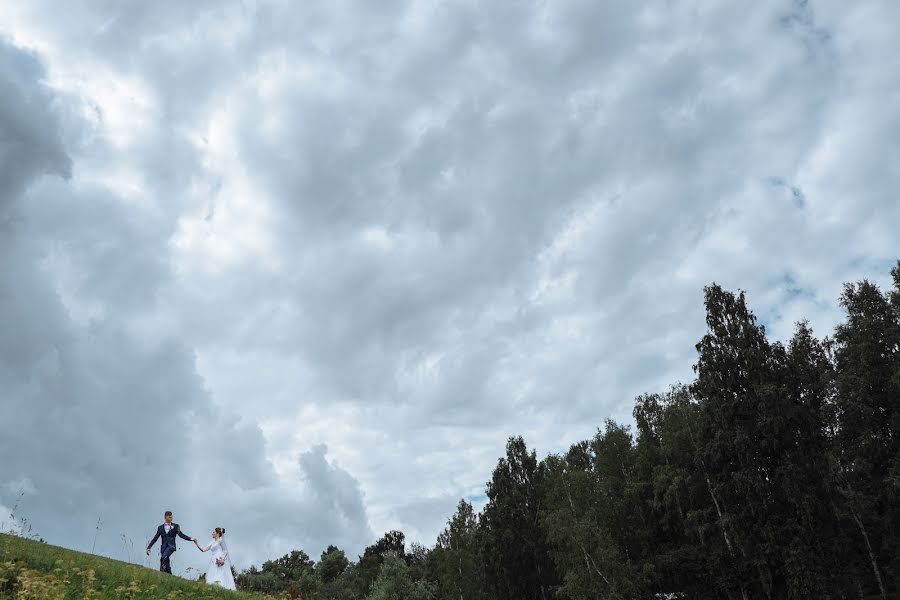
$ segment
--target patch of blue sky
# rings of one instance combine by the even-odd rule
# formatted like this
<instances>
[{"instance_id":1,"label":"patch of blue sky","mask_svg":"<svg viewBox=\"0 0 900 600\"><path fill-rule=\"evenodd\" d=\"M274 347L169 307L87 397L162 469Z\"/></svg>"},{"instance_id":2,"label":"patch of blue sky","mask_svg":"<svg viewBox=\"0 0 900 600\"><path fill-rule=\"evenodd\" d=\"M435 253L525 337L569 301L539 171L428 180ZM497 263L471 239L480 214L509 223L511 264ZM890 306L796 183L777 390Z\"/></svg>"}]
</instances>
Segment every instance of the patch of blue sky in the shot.
<instances>
[{"instance_id":1,"label":"patch of blue sky","mask_svg":"<svg viewBox=\"0 0 900 600\"><path fill-rule=\"evenodd\" d=\"M770 177L766 180L770 185L787 190L790 194L791 200L796 207L801 209L805 208L807 200L803 190L798 186L793 185L780 177Z\"/></svg>"}]
</instances>

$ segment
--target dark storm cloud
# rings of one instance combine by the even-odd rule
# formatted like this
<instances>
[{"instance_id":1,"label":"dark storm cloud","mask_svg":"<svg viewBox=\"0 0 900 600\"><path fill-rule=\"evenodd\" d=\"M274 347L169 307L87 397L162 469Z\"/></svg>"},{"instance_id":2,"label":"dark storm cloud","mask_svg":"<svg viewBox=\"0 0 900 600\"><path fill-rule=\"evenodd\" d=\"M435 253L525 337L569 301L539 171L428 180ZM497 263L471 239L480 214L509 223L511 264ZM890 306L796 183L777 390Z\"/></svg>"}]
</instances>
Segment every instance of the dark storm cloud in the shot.
<instances>
[{"instance_id":1,"label":"dark storm cloud","mask_svg":"<svg viewBox=\"0 0 900 600\"><path fill-rule=\"evenodd\" d=\"M37 58L9 45L0 46L0 63L6 75L0 125L8 155L2 163L5 221L0 262L0 379L5 395L0 407L1 502L9 508L21 493L19 515L29 518L40 535L84 550L91 546L98 518L104 533L97 550L123 558L120 533L140 547L165 508L185 507L178 514L193 535L204 535L209 519L231 520L247 538L242 562L246 565L264 550L252 527L279 514L298 532L329 510L293 499L297 490L280 485L264 452L264 441L258 426L216 407L196 370L193 351L171 336L136 335L129 322L154 308L157 289L172 277L165 247L172 229L139 207L127 207L114 191L92 185L73 189L37 179L43 173L70 176L70 163L59 134L56 99L41 82L45 74ZM323 546L348 525L355 540L367 528L359 490L348 474L344 473L338 484L315 491L326 504L334 491L337 510L343 511L356 493L356 512L325 531L306 535L307 542ZM288 549L299 541L288 535L274 551ZM83 322L73 320L71 312L88 314Z\"/></svg>"},{"instance_id":2,"label":"dark storm cloud","mask_svg":"<svg viewBox=\"0 0 900 600\"><path fill-rule=\"evenodd\" d=\"M366 513L358 481L338 466L328 461L326 455L328 448L324 445L317 445L307 452L302 453L299 459L300 468L304 479L309 485L309 496L307 500L316 510L321 511L325 518L315 524L315 534L318 539L326 539L336 531L351 530L356 532L356 538L353 542L355 548L370 542L372 533L368 526Z\"/></svg>"},{"instance_id":3,"label":"dark storm cloud","mask_svg":"<svg viewBox=\"0 0 900 600\"><path fill-rule=\"evenodd\" d=\"M9 205L29 180L41 174L53 174L67 177L71 176L71 160L63 148L58 129L58 117L54 108L52 93L42 84L43 68L36 56L11 46L8 41L0 37L0 93L3 99L0 108L0 203L1 216L6 220L10 219Z\"/></svg>"}]
</instances>

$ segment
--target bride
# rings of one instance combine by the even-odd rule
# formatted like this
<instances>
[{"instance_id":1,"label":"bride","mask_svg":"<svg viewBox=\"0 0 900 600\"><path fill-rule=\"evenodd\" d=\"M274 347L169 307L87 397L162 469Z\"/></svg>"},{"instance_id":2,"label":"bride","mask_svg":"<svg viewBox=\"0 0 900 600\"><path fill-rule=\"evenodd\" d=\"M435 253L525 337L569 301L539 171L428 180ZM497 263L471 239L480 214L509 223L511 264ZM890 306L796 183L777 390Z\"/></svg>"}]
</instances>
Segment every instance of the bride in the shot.
<instances>
[{"instance_id":1,"label":"bride","mask_svg":"<svg viewBox=\"0 0 900 600\"><path fill-rule=\"evenodd\" d=\"M218 585L226 589L232 590L236 589L233 575L231 569L232 562L223 538L225 532L225 528L217 527L212 532L212 541L205 547L201 547L198 542L194 540L195 545L203 552L212 551L212 556L206 574L205 579L207 584L211 584Z\"/></svg>"}]
</instances>

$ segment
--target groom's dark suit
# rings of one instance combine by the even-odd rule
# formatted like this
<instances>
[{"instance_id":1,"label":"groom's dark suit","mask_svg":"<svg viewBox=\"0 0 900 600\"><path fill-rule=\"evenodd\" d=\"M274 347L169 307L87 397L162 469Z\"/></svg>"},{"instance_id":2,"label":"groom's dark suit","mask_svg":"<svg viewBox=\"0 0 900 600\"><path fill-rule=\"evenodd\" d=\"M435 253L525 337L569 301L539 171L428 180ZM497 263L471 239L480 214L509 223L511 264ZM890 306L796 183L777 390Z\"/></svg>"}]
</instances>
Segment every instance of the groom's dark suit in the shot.
<instances>
[{"instance_id":1,"label":"groom's dark suit","mask_svg":"<svg viewBox=\"0 0 900 600\"><path fill-rule=\"evenodd\" d=\"M168 533L164 524L159 526L154 536L147 546L148 551L154 545L157 539L161 539L160 571L171 574L170 557L176 550L176 537L180 537L185 540L192 541L192 538L184 534L177 523L171 523Z\"/></svg>"}]
</instances>

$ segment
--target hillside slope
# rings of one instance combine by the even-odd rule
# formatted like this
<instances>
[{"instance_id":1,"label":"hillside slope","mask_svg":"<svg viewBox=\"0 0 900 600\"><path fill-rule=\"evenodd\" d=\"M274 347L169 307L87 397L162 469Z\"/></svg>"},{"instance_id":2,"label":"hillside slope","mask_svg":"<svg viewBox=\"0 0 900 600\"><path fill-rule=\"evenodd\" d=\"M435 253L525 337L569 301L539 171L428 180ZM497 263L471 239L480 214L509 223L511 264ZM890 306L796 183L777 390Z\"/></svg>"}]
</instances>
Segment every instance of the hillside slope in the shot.
<instances>
[{"instance_id":1,"label":"hillside slope","mask_svg":"<svg viewBox=\"0 0 900 600\"><path fill-rule=\"evenodd\" d=\"M171 576L140 566L96 556L6 534L0 534L0 600L24 598L46 600L65 600L71 598L82 600L142 600L146 599L261 600L263 596L217 589L204 583L189 581L179 577Z\"/></svg>"}]
</instances>

